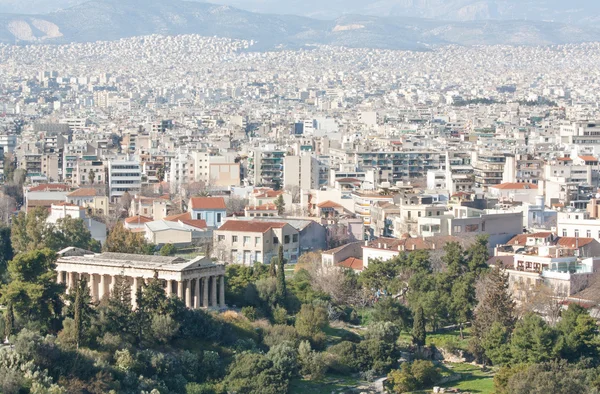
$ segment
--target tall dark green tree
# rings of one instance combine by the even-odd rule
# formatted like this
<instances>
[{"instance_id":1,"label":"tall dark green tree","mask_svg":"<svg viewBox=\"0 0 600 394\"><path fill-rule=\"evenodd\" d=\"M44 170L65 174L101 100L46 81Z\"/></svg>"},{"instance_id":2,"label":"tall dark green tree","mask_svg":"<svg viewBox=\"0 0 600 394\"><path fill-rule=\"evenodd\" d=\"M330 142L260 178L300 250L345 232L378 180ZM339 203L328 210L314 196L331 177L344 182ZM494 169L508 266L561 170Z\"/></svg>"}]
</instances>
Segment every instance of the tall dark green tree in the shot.
<instances>
[{"instance_id":1,"label":"tall dark green tree","mask_svg":"<svg viewBox=\"0 0 600 394\"><path fill-rule=\"evenodd\" d=\"M7 272L7 266L9 261L12 260L14 254L13 253L12 244L10 239L11 231L9 227L0 227L0 283L4 282L9 278L6 276Z\"/></svg>"},{"instance_id":2,"label":"tall dark green tree","mask_svg":"<svg viewBox=\"0 0 600 394\"><path fill-rule=\"evenodd\" d=\"M476 237L475 241L466 251L466 258L469 270L471 272L475 273L476 276L479 276L483 271L487 269L487 262L489 258L489 252L488 245L489 235L485 234Z\"/></svg>"},{"instance_id":3,"label":"tall dark green tree","mask_svg":"<svg viewBox=\"0 0 600 394\"><path fill-rule=\"evenodd\" d=\"M423 311L423 308L420 306L416 309L413 321L413 329L412 331L413 343L418 346L424 346L426 342L426 330L425 319Z\"/></svg>"},{"instance_id":4,"label":"tall dark green tree","mask_svg":"<svg viewBox=\"0 0 600 394\"><path fill-rule=\"evenodd\" d=\"M279 216L283 215L285 211L285 203L283 199L283 195L279 195L274 201L274 205L276 206L278 213Z\"/></svg>"},{"instance_id":5,"label":"tall dark green tree","mask_svg":"<svg viewBox=\"0 0 600 394\"><path fill-rule=\"evenodd\" d=\"M36 322L49 331L57 331L62 308L61 296L65 289L64 285L56 283L55 267L56 255L51 249L41 249L19 254L9 262L8 267L10 282L2 287L0 301L4 305L13 304L15 315L29 322Z\"/></svg>"},{"instance_id":6,"label":"tall dark green tree","mask_svg":"<svg viewBox=\"0 0 600 394\"><path fill-rule=\"evenodd\" d=\"M116 281L107 303L104 314L106 318L105 330L122 335L128 335L132 333L132 323L131 294L131 290L128 282L125 277L120 275L116 277Z\"/></svg>"},{"instance_id":7,"label":"tall dark green tree","mask_svg":"<svg viewBox=\"0 0 600 394\"><path fill-rule=\"evenodd\" d=\"M269 276L272 277L276 277L277 273L277 259L278 258L274 257L272 258L271 259L269 269Z\"/></svg>"},{"instance_id":8,"label":"tall dark green tree","mask_svg":"<svg viewBox=\"0 0 600 394\"><path fill-rule=\"evenodd\" d=\"M280 303L283 303L286 297L287 293L285 278L285 271L284 267L285 261L283 253L283 247L284 246L280 245L278 255L277 281L277 297Z\"/></svg>"},{"instance_id":9,"label":"tall dark green tree","mask_svg":"<svg viewBox=\"0 0 600 394\"><path fill-rule=\"evenodd\" d=\"M471 351L481 360L485 362L485 359L481 342L485 335L491 328L494 323L497 322L511 332L515 322L515 304L511 296L509 288L508 275L498 266L496 266L480 279L478 298L478 303L474 311L474 316L472 330Z\"/></svg>"},{"instance_id":10,"label":"tall dark green tree","mask_svg":"<svg viewBox=\"0 0 600 394\"><path fill-rule=\"evenodd\" d=\"M4 336L7 340L12 334L14 329L14 311L12 303L9 303L6 308L5 314L4 317L5 321L4 330Z\"/></svg>"},{"instance_id":11,"label":"tall dark green tree","mask_svg":"<svg viewBox=\"0 0 600 394\"><path fill-rule=\"evenodd\" d=\"M83 293L85 288L87 288L87 283L84 278L77 283L75 292L74 313L74 319L75 337L76 347L78 350L81 343L83 333L83 325L82 321L83 317Z\"/></svg>"}]
</instances>

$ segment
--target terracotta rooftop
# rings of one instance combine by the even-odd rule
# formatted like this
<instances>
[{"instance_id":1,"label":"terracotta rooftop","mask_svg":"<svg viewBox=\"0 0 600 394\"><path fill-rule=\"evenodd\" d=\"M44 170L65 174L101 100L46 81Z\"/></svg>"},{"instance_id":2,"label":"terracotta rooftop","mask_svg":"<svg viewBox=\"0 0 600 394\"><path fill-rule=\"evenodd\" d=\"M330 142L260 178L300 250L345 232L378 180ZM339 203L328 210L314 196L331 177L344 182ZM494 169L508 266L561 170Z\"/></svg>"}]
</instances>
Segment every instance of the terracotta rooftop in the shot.
<instances>
[{"instance_id":1,"label":"terracotta rooftop","mask_svg":"<svg viewBox=\"0 0 600 394\"><path fill-rule=\"evenodd\" d=\"M343 207L339 204L330 200L327 200L317 205L318 208L341 208Z\"/></svg>"},{"instance_id":2,"label":"terracotta rooftop","mask_svg":"<svg viewBox=\"0 0 600 394\"><path fill-rule=\"evenodd\" d=\"M186 213L177 214L168 216L164 218L164 220L169 221L189 220L191 220L191 214L190 212L186 212Z\"/></svg>"},{"instance_id":3,"label":"terracotta rooftop","mask_svg":"<svg viewBox=\"0 0 600 394\"><path fill-rule=\"evenodd\" d=\"M142 224L153 221L151 220L153 219L144 216L138 215L130 217L129 217L124 220L126 222L124 223L133 224L137 223Z\"/></svg>"},{"instance_id":4,"label":"terracotta rooftop","mask_svg":"<svg viewBox=\"0 0 600 394\"><path fill-rule=\"evenodd\" d=\"M557 242L557 246L562 246L562 247L575 249L576 248L585 246L593 242L595 240L592 238L585 238L565 237L560 237Z\"/></svg>"},{"instance_id":5,"label":"terracotta rooftop","mask_svg":"<svg viewBox=\"0 0 600 394\"><path fill-rule=\"evenodd\" d=\"M337 266L351 269L361 271L363 270L363 260L352 257L349 258L341 262L337 263Z\"/></svg>"},{"instance_id":6,"label":"terracotta rooftop","mask_svg":"<svg viewBox=\"0 0 600 394\"><path fill-rule=\"evenodd\" d=\"M94 197L98 195L98 191L96 189L92 188L81 188L72 192L67 195L69 197Z\"/></svg>"},{"instance_id":7,"label":"terracotta rooftop","mask_svg":"<svg viewBox=\"0 0 600 394\"><path fill-rule=\"evenodd\" d=\"M586 156L579 156L579 158L587 162L589 161L598 162L599 160L599 159L593 156L589 156L585 155Z\"/></svg>"},{"instance_id":8,"label":"terracotta rooftop","mask_svg":"<svg viewBox=\"0 0 600 394\"><path fill-rule=\"evenodd\" d=\"M280 196L278 195L283 195L284 193L283 191L267 190L262 190L258 191L254 191L254 197L259 198L272 198Z\"/></svg>"},{"instance_id":9,"label":"terracotta rooftop","mask_svg":"<svg viewBox=\"0 0 600 394\"><path fill-rule=\"evenodd\" d=\"M225 201L223 197L194 197L190 199L190 205L192 209L197 210L225 210L226 206Z\"/></svg>"},{"instance_id":10,"label":"terracotta rooftop","mask_svg":"<svg viewBox=\"0 0 600 394\"><path fill-rule=\"evenodd\" d=\"M39 184L39 185L32 187L28 189L29 192L48 191L68 191L70 190L70 186L63 184Z\"/></svg>"},{"instance_id":11,"label":"terracotta rooftop","mask_svg":"<svg viewBox=\"0 0 600 394\"><path fill-rule=\"evenodd\" d=\"M491 187L495 189L506 190L534 190L538 189L538 185L527 183L502 183L502 184L491 186Z\"/></svg>"},{"instance_id":12,"label":"terracotta rooftop","mask_svg":"<svg viewBox=\"0 0 600 394\"><path fill-rule=\"evenodd\" d=\"M539 233L525 234L519 234L515 236L507 242L507 245L525 245L527 241L528 238L534 238L538 239L543 238L543 239L547 238L553 234L550 232L537 232Z\"/></svg>"},{"instance_id":13,"label":"terracotta rooftop","mask_svg":"<svg viewBox=\"0 0 600 394\"><path fill-rule=\"evenodd\" d=\"M572 161L572 159L568 157L562 157L558 158L558 161Z\"/></svg>"},{"instance_id":14,"label":"terracotta rooftop","mask_svg":"<svg viewBox=\"0 0 600 394\"><path fill-rule=\"evenodd\" d=\"M195 220L180 219L179 222L183 223L190 226L195 227L199 229L206 229L207 227L206 221L197 219Z\"/></svg>"},{"instance_id":15,"label":"terracotta rooftop","mask_svg":"<svg viewBox=\"0 0 600 394\"><path fill-rule=\"evenodd\" d=\"M226 231L249 232L264 233L268 231L273 228L282 228L287 224L284 222L275 222L238 220L227 220L217 231Z\"/></svg>"}]
</instances>

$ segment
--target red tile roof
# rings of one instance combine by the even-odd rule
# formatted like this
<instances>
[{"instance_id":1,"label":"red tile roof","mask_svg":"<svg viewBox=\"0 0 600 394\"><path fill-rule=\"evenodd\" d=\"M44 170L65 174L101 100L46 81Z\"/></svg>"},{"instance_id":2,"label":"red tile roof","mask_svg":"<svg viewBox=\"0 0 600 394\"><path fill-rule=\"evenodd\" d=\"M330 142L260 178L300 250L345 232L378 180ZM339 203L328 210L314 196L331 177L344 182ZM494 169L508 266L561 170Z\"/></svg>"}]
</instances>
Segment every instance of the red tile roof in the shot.
<instances>
[{"instance_id":1,"label":"red tile roof","mask_svg":"<svg viewBox=\"0 0 600 394\"><path fill-rule=\"evenodd\" d=\"M317 205L318 208L340 208L343 206L335 202L328 200Z\"/></svg>"},{"instance_id":2,"label":"red tile roof","mask_svg":"<svg viewBox=\"0 0 600 394\"><path fill-rule=\"evenodd\" d=\"M39 185L32 187L28 189L30 192L45 191L68 191L70 190L70 186L63 184L39 184Z\"/></svg>"},{"instance_id":3,"label":"red tile roof","mask_svg":"<svg viewBox=\"0 0 600 394\"><path fill-rule=\"evenodd\" d=\"M587 162L589 161L598 162L599 160L599 159L593 156L579 156L579 158Z\"/></svg>"},{"instance_id":4,"label":"red tile roof","mask_svg":"<svg viewBox=\"0 0 600 394\"><path fill-rule=\"evenodd\" d=\"M226 231L249 232L264 233L268 231L273 228L282 228L287 224L283 222L250 221L244 220L227 220L217 231Z\"/></svg>"},{"instance_id":5,"label":"red tile roof","mask_svg":"<svg viewBox=\"0 0 600 394\"><path fill-rule=\"evenodd\" d=\"M81 188L72 192L67 195L69 197L94 197L98 195L98 191L96 189L92 188Z\"/></svg>"},{"instance_id":6,"label":"red tile roof","mask_svg":"<svg viewBox=\"0 0 600 394\"><path fill-rule=\"evenodd\" d=\"M572 161L572 159L568 157L562 157L558 158L558 161Z\"/></svg>"},{"instance_id":7,"label":"red tile roof","mask_svg":"<svg viewBox=\"0 0 600 394\"><path fill-rule=\"evenodd\" d=\"M283 195L284 193L283 191L267 190L262 190L258 191L254 191L254 197L259 198L272 198L280 196L278 195Z\"/></svg>"},{"instance_id":8,"label":"red tile roof","mask_svg":"<svg viewBox=\"0 0 600 394\"><path fill-rule=\"evenodd\" d=\"M527 183L502 183L502 184L491 186L491 187L495 189L506 190L534 190L538 189L538 185Z\"/></svg>"},{"instance_id":9,"label":"red tile roof","mask_svg":"<svg viewBox=\"0 0 600 394\"><path fill-rule=\"evenodd\" d=\"M557 242L557 246L560 246L566 248L571 248L573 249L585 246L593 242L595 240L592 238L585 238L565 237L560 237Z\"/></svg>"},{"instance_id":10,"label":"red tile roof","mask_svg":"<svg viewBox=\"0 0 600 394\"><path fill-rule=\"evenodd\" d=\"M180 222L190 226L195 227L199 229L206 229L207 227L206 221L204 220L191 220L181 219Z\"/></svg>"},{"instance_id":11,"label":"red tile roof","mask_svg":"<svg viewBox=\"0 0 600 394\"><path fill-rule=\"evenodd\" d=\"M219 209L225 210L226 206L225 201L223 197L194 197L190 199L190 205L192 209L197 210L221 210Z\"/></svg>"},{"instance_id":12,"label":"red tile roof","mask_svg":"<svg viewBox=\"0 0 600 394\"><path fill-rule=\"evenodd\" d=\"M129 217L124 220L126 222L124 223L133 224L137 223L141 224L146 223L153 221L152 219L144 216L138 215L130 217Z\"/></svg>"},{"instance_id":13,"label":"red tile roof","mask_svg":"<svg viewBox=\"0 0 600 394\"><path fill-rule=\"evenodd\" d=\"M553 234L550 232L537 232L539 233L525 234L519 234L515 236L507 242L507 245L525 245L527 241L527 238L537 238L535 239L543 238L547 238Z\"/></svg>"},{"instance_id":14,"label":"red tile roof","mask_svg":"<svg viewBox=\"0 0 600 394\"><path fill-rule=\"evenodd\" d=\"M361 271L363 270L363 260L352 257L349 258L339 263L338 262L337 266L351 269Z\"/></svg>"},{"instance_id":15,"label":"red tile roof","mask_svg":"<svg viewBox=\"0 0 600 394\"><path fill-rule=\"evenodd\" d=\"M168 216L164 218L164 220L169 221L189 220L191 220L191 214L190 212L186 212L186 213L177 214Z\"/></svg>"}]
</instances>

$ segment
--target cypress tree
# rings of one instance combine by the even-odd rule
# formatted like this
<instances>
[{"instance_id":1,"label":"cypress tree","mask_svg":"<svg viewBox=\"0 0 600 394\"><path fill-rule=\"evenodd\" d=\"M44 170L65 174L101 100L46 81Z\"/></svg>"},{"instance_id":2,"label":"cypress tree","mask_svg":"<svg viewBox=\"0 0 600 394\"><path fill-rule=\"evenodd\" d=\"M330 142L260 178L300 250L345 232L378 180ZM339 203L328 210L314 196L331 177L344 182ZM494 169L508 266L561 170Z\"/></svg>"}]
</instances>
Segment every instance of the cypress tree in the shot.
<instances>
[{"instance_id":1,"label":"cypress tree","mask_svg":"<svg viewBox=\"0 0 600 394\"><path fill-rule=\"evenodd\" d=\"M80 344L82 336L82 326L83 292L83 286L86 286L86 283L84 279L81 279L76 287L75 301L74 304L74 325L76 338L76 348L79 349Z\"/></svg>"},{"instance_id":2,"label":"cypress tree","mask_svg":"<svg viewBox=\"0 0 600 394\"><path fill-rule=\"evenodd\" d=\"M277 297L281 304L285 300L286 296L286 287L284 267L283 247L282 244L279 248L278 258L277 281Z\"/></svg>"},{"instance_id":3,"label":"cypress tree","mask_svg":"<svg viewBox=\"0 0 600 394\"><path fill-rule=\"evenodd\" d=\"M276 257L272 257L274 258L271 258L269 270L269 276L272 277L276 277L277 258Z\"/></svg>"},{"instance_id":4,"label":"cypress tree","mask_svg":"<svg viewBox=\"0 0 600 394\"><path fill-rule=\"evenodd\" d=\"M424 346L426 342L426 334L425 321L423 309L420 305L416 311L414 316L413 329L412 331L413 343L418 346Z\"/></svg>"},{"instance_id":5,"label":"cypress tree","mask_svg":"<svg viewBox=\"0 0 600 394\"><path fill-rule=\"evenodd\" d=\"M6 340L8 340L10 336L14 327L14 311L12 303L8 303L5 315L5 324L4 333Z\"/></svg>"}]
</instances>

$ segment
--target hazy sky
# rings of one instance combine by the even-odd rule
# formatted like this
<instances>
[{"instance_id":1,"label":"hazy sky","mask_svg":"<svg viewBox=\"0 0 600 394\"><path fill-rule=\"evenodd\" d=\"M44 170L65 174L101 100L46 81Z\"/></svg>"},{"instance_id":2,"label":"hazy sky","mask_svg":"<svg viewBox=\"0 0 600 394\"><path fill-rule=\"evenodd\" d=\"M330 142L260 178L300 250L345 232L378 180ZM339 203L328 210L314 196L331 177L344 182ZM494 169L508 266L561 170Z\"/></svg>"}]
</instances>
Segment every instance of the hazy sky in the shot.
<instances>
[{"instance_id":1,"label":"hazy sky","mask_svg":"<svg viewBox=\"0 0 600 394\"><path fill-rule=\"evenodd\" d=\"M332 19L349 13L382 16L403 16L422 17L452 20L519 19L549 20L570 23L595 23L599 21L600 9L600 0L212 0L208 2L230 5L252 11L282 14L292 14L327 19ZM43 13L85 2L84 0L0 0L0 12L25 13ZM152 1L163 1L170 2L175 0L135 0L142 4ZM96 1L117 1L115 0L92 0Z\"/></svg>"}]
</instances>

